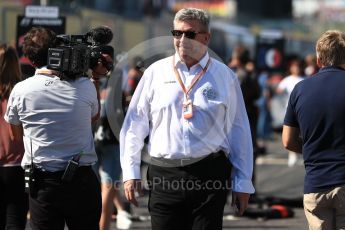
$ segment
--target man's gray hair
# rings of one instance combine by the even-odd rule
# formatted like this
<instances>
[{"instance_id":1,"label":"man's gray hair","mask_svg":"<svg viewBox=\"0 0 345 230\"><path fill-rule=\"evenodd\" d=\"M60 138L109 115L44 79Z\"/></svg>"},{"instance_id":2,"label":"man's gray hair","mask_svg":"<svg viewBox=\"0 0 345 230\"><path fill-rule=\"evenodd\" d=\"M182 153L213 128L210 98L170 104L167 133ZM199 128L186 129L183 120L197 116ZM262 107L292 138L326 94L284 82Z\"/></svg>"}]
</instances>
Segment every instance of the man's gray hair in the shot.
<instances>
[{"instance_id":1,"label":"man's gray hair","mask_svg":"<svg viewBox=\"0 0 345 230\"><path fill-rule=\"evenodd\" d=\"M207 12L201 9L193 8L185 8L178 11L175 16L174 21L185 21L196 20L200 22L207 30L208 31L210 30L209 26L210 22L210 17Z\"/></svg>"}]
</instances>

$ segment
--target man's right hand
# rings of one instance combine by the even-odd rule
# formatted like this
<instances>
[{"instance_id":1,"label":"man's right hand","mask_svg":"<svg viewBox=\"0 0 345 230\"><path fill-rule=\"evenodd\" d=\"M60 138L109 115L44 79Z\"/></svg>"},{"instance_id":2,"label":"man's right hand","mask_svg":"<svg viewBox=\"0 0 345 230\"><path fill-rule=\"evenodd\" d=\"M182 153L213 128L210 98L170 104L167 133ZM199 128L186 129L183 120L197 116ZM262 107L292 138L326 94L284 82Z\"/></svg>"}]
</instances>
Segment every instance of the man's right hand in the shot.
<instances>
[{"instance_id":1,"label":"man's right hand","mask_svg":"<svg viewBox=\"0 0 345 230\"><path fill-rule=\"evenodd\" d=\"M107 71L106 65L105 67L101 60L100 58L97 64L92 70L92 78L94 79L98 79L107 75L109 71L108 69ZM108 62L113 62L113 60L110 55L106 54L102 54L103 58Z\"/></svg>"},{"instance_id":2,"label":"man's right hand","mask_svg":"<svg viewBox=\"0 0 345 230\"><path fill-rule=\"evenodd\" d=\"M143 194L142 186L141 181L142 180L134 179L130 179L132 180L125 181L124 184L124 190L126 198L129 202L136 206L138 206L138 203L136 199L135 192L137 192L141 197Z\"/></svg>"},{"instance_id":3,"label":"man's right hand","mask_svg":"<svg viewBox=\"0 0 345 230\"><path fill-rule=\"evenodd\" d=\"M231 204L232 206L236 206L237 210L236 211L238 215L242 216L247 208L248 207L249 197L250 199L250 194L241 192L234 192L233 190L232 195L232 200Z\"/></svg>"}]
</instances>

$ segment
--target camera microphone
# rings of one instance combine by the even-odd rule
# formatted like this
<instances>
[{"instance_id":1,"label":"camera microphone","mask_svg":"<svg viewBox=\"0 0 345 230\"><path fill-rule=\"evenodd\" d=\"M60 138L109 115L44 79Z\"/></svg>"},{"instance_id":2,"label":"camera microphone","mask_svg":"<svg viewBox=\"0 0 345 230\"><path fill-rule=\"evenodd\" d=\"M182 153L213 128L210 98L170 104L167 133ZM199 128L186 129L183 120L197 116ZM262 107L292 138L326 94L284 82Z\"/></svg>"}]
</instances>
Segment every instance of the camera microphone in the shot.
<instances>
[{"instance_id":1,"label":"camera microphone","mask_svg":"<svg viewBox=\"0 0 345 230\"><path fill-rule=\"evenodd\" d=\"M114 48L106 44L110 43L113 37L113 34L110 28L105 26L100 26L90 30L86 35L92 42L93 46L91 53L90 64L90 68L92 68L96 66L99 60L101 60L102 64L105 66L108 71L111 71L114 67L112 62L107 62L103 56L101 55L103 54L107 54L113 58L114 58Z\"/></svg>"},{"instance_id":2,"label":"camera microphone","mask_svg":"<svg viewBox=\"0 0 345 230\"><path fill-rule=\"evenodd\" d=\"M100 26L93 29L86 33L86 34L92 41L95 46L105 45L109 43L110 43L113 38L113 34L110 28L105 26Z\"/></svg>"}]
</instances>

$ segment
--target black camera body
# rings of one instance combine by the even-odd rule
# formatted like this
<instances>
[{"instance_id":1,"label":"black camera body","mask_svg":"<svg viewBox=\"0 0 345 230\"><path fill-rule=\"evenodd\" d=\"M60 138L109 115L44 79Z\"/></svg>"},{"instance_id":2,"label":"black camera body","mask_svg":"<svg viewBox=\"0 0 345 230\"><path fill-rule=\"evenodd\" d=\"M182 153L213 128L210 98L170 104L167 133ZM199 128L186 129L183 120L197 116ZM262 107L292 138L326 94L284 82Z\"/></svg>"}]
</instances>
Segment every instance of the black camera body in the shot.
<instances>
[{"instance_id":1,"label":"black camera body","mask_svg":"<svg viewBox=\"0 0 345 230\"><path fill-rule=\"evenodd\" d=\"M99 27L92 30L84 35L57 35L58 46L53 48L49 48L48 52L47 67L49 69L57 71L60 73L62 78L70 78L74 79L79 76L83 76L88 70L94 68L100 60L109 72L113 67L113 63L107 62L104 58L102 54L105 53L113 56L114 51L112 47L106 44L112 40L113 35L110 29L106 27Z\"/></svg>"},{"instance_id":2,"label":"black camera body","mask_svg":"<svg viewBox=\"0 0 345 230\"><path fill-rule=\"evenodd\" d=\"M58 71L66 75L75 75L85 73L89 69L89 65L91 56L91 49L88 45L80 43L81 44L76 44L64 45L60 47L52 48L48 49L48 64L47 68L53 70Z\"/></svg>"}]
</instances>

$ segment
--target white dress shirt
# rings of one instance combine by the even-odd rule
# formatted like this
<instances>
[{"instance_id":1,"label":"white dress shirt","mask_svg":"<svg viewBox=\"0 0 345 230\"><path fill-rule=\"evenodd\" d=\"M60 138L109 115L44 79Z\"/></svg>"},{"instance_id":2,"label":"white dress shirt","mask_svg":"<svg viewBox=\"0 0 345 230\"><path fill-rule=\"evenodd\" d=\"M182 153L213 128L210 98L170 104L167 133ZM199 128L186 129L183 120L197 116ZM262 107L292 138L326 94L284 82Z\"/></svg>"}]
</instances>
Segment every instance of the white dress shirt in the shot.
<instances>
[{"instance_id":1,"label":"white dress shirt","mask_svg":"<svg viewBox=\"0 0 345 230\"><path fill-rule=\"evenodd\" d=\"M206 65L210 57L208 52L200 61L189 69L175 53L175 64L172 56L153 63L145 72L133 96L120 134L121 160L124 181L131 179L140 179L141 152L144 145L144 138L149 135L148 151L151 157L162 157L167 159L196 158L221 150L228 154L229 159L233 167L232 172L232 185L233 191L250 193L254 193L254 188L251 180L253 167L253 150L249 124L240 87L236 76L226 65L212 58L206 73L195 85L189 95L193 103L193 117L189 119L184 118L182 112L182 104L184 100L184 93L174 73L173 66L174 64L187 88L192 80Z\"/></svg>"}]
</instances>

